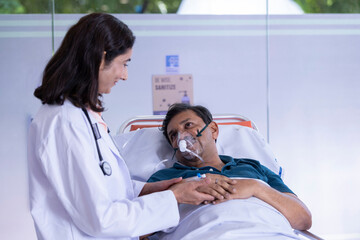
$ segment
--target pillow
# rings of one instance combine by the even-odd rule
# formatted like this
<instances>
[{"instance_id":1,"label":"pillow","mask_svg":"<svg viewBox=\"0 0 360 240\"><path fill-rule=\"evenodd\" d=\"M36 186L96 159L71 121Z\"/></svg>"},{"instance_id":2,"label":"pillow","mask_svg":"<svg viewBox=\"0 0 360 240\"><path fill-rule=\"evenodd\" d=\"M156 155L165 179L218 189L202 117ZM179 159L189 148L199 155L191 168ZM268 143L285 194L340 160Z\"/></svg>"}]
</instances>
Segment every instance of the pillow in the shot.
<instances>
[{"instance_id":1,"label":"pillow","mask_svg":"<svg viewBox=\"0 0 360 240\"><path fill-rule=\"evenodd\" d=\"M150 176L157 171L166 167L169 168L174 164L175 160L171 160L174 153L174 151L163 135L159 128L145 128L134 131L114 136L114 140L118 146L120 154L124 159L127 165L132 178L133 180L147 181Z\"/></svg>"},{"instance_id":2,"label":"pillow","mask_svg":"<svg viewBox=\"0 0 360 240\"><path fill-rule=\"evenodd\" d=\"M227 155L231 156L235 158L248 158L252 159L257 160L263 165L282 177L282 168L278 163L275 156L271 150L269 145L258 131L248 127L231 125L231 126L222 125L224 126L219 126L219 134L217 142L217 150L220 155Z\"/></svg>"},{"instance_id":3,"label":"pillow","mask_svg":"<svg viewBox=\"0 0 360 240\"><path fill-rule=\"evenodd\" d=\"M159 128L143 128L135 131L114 136L114 140L118 146L121 155L124 159L128 167L132 178L136 180L145 181L155 172L161 169L171 167L177 159L172 159L174 151L165 138ZM280 172L281 168L277 162L276 159L269 146L261 135L255 130L248 127L236 125L219 125L219 136L217 140L217 148L220 155L228 155L237 158L248 158L257 160L262 164L281 176Z\"/></svg>"}]
</instances>

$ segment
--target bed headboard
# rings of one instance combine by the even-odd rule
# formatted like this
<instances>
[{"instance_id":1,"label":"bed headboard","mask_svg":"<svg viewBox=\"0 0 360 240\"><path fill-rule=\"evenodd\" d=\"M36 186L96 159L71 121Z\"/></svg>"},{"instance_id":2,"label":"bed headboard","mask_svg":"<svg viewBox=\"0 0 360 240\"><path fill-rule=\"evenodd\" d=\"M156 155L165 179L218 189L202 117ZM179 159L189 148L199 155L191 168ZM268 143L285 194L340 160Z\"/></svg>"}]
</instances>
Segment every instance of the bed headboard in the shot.
<instances>
[{"instance_id":1,"label":"bed headboard","mask_svg":"<svg viewBox=\"0 0 360 240\"><path fill-rule=\"evenodd\" d=\"M158 127L159 129L162 125L162 122L166 115L145 115L143 116L139 116L129 119L122 124L119 129L118 134L124 133L144 128ZM258 131L256 124L248 118L240 115L222 114L224 115L213 115L213 120L219 125L238 125L247 126L252 128Z\"/></svg>"}]
</instances>

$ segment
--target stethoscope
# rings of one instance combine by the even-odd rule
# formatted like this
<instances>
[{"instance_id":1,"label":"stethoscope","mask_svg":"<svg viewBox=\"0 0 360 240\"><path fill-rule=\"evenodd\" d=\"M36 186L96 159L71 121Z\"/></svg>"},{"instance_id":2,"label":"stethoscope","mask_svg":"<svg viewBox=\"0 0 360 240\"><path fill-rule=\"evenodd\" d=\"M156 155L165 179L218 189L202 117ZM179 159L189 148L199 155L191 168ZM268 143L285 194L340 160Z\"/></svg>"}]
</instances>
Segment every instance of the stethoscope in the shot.
<instances>
[{"instance_id":1,"label":"stethoscope","mask_svg":"<svg viewBox=\"0 0 360 240\"><path fill-rule=\"evenodd\" d=\"M88 113L86 109L84 108L82 108L83 113L84 112L91 127L95 141L98 154L99 158L99 165L102 171L105 176L110 176L112 173L112 169L110 164L106 161L104 161L99 147L98 142L97 140L101 138L101 136L98 128L97 123L92 124ZM109 133L109 130L108 131Z\"/></svg>"}]
</instances>

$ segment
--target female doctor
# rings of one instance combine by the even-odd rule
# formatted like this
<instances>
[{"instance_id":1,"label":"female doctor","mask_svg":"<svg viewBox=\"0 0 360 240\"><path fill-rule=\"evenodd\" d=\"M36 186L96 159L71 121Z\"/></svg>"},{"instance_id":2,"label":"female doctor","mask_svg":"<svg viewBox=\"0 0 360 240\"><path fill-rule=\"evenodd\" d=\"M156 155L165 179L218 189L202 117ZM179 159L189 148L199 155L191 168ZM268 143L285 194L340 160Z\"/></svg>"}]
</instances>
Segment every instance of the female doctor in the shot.
<instances>
[{"instance_id":1,"label":"female doctor","mask_svg":"<svg viewBox=\"0 0 360 240\"><path fill-rule=\"evenodd\" d=\"M108 133L106 125L99 114L104 110L101 98L102 94L110 93L111 89L118 81L127 79L127 65L131 58L135 38L132 32L123 22L108 14L94 13L82 17L67 33L61 45L44 70L41 86L35 90L34 95L41 100L42 106L31 123L28 142L28 155L30 182L30 207L38 238L55 240L86 239L138 239L138 236L177 225L179 220L178 203L198 204L214 200L213 196L196 191L196 188L206 185L210 181L184 182L179 178L152 184L131 180L127 167Z\"/></svg>"}]
</instances>

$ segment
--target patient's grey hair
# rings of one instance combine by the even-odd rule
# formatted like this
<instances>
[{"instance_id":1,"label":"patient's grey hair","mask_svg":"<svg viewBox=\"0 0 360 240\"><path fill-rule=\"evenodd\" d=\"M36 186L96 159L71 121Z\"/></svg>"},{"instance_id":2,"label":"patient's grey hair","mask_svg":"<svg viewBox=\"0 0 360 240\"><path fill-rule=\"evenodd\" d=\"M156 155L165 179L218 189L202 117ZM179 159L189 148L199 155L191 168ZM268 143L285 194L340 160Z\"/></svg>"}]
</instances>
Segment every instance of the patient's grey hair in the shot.
<instances>
[{"instance_id":1,"label":"patient's grey hair","mask_svg":"<svg viewBox=\"0 0 360 240\"><path fill-rule=\"evenodd\" d=\"M210 112L206 107L198 105L193 106L188 104L180 103L176 103L172 105L169 108L162 125L161 130L169 143L171 144L167 133L167 129L168 125L172 119L174 117L180 113L190 110L192 111L203 120L205 124L210 124L213 120L212 114Z\"/></svg>"}]
</instances>

